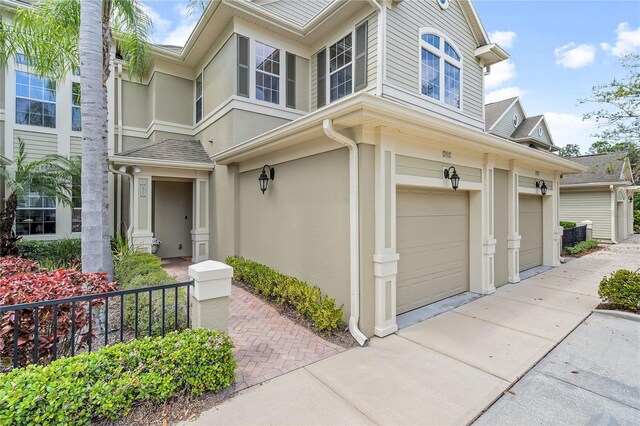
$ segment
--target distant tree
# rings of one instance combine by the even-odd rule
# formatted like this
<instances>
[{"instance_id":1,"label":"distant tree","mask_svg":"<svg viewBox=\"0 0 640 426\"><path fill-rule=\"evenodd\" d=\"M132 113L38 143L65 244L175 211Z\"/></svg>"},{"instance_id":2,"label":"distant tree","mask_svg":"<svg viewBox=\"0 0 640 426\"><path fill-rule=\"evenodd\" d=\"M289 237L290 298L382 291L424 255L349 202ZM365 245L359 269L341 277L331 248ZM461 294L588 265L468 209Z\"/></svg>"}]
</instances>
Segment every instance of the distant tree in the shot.
<instances>
[{"instance_id":1,"label":"distant tree","mask_svg":"<svg viewBox=\"0 0 640 426\"><path fill-rule=\"evenodd\" d=\"M562 157L567 158L572 157L576 157L581 155L580 149L579 145L575 144L567 144L559 150L558 154Z\"/></svg>"},{"instance_id":2,"label":"distant tree","mask_svg":"<svg viewBox=\"0 0 640 426\"><path fill-rule=\"evenodd\" d=\"M596 121L601 132L594 134L600 141L608 142L613 145L622 142L632 143L637 147L640 142L640 54L632 54L621 57L621 66L629 71L627 76L619 80L614 78L610 83L593 86L593 92L591 97L579 100L580 104L589 103L601 104L602 108L583 115L583 120L592 119Z\"/></svg>"}]
</instances>

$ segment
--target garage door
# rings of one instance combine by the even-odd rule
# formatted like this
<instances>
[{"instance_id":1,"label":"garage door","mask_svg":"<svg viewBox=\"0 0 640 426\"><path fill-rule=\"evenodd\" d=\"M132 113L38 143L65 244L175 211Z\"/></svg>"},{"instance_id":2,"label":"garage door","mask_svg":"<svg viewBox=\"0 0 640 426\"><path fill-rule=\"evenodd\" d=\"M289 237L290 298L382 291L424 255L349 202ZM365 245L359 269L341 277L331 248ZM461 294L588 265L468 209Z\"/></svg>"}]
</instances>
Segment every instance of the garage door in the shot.
<instances>
[{"instance_id":1,"label":"garage door","mask_svg":"<svg viewBox=\"0 0 640 426\"><path fill-rule=\"evenodd\" d=\"M396 239L399 256L397 280L397 313L399 314L465 291L469 290L469 268L468 264L469 244L469 209L468 192L440 192L408 189L404 190L397 191L397 230Z\"/></svg>"},{"instance_id":2,"label":"garage door","mask_svg":"<svg viewBox=\"0 0 640 426\"><path fill-rule=\"evenodd\" d=\"M520 272L540 265L542 265L543 260L543 243L542 238L543 232L542 209L542 198L539 196L527 196L521 195L519 199L519 225L521 240L519 260L520 266Z\"/></svg>"}]
</instances>

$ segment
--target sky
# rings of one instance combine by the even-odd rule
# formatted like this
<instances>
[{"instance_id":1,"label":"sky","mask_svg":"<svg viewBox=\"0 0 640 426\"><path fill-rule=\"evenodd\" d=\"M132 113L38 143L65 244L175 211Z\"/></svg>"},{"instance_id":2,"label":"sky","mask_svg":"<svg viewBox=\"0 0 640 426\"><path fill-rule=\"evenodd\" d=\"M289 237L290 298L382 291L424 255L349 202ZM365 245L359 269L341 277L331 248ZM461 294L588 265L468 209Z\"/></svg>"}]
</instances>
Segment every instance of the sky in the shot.
<instances>
[{"instance_id":1,"label":"sky","mask_svg":"<svg viewBox=\"0 0 640 426\"><path fill-rule=\"evenodd\" d=\"M519 95L528 116L544 114L556 145L578 144L583 154L596 139L591 135L598 130L595 122L582 120L582 115L599 107L594 104L579 104L579 99L588 98L594 85L610 82L614 78L623 78L627 73L620 65L619 57L628 53L640 53L640 0L617 1L604 0L592 1L562 0L551 1L496 0L476 0L474 4L482 22L492 41L497 43L510 54L510 60L493 66L486 80L486 101L490 102ZM190 14L187 1L143 0L144 5L154 24L153 41L160 44L184 45L197 21L198 14ZM409 1L433 1L429 0L404 0Z\"/></svg>"}]
</instances>

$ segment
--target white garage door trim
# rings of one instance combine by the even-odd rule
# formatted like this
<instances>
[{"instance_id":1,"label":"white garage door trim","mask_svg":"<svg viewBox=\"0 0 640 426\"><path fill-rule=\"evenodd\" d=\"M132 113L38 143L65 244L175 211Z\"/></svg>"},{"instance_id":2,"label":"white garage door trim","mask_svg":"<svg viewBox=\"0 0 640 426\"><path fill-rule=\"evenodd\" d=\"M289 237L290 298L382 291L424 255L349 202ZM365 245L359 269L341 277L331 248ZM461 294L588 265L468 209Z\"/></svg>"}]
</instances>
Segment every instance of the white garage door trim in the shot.
<instances>
[{"instance_id":1,"label":"white garage door trim","mask_svg":"<svg viewBox=\"0 0 640 426\"><path fill-rule=\"evenodd\" d=\"M521 238L521 242L519 256L519 270L520 272L543 264L543 216L542 197L537 196L519 194L519 227Z\"/></svg>"}]
</instances>

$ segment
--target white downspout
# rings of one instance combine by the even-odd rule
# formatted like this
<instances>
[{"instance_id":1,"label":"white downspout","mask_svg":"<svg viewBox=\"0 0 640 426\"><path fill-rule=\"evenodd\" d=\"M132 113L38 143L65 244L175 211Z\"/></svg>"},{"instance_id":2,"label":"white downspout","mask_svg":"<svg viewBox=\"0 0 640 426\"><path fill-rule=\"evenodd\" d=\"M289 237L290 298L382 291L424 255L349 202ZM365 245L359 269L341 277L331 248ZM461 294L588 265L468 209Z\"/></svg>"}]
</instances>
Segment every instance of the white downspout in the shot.
<instances>
[{"instance_id":1,"label":"white downspout","mask_svg":"<svg viewBox=\"0 0 640 426\"><path fill-rule=\"evenodd\" d=\"M323 122L323 129L328 138L348 147L349 151L349 174L350 196L350 310L349 329L351 334L361 346L366 346L369 340L358 327L360 304L359 237L359 194L358 187L359 183L358 156L358 149L357 145L354 141L339 133L334 129L332 119L325 119Z\"/></svg>"}]
</instances>

